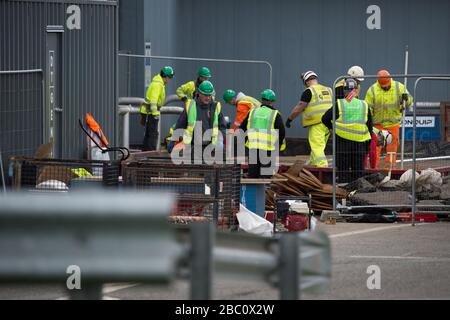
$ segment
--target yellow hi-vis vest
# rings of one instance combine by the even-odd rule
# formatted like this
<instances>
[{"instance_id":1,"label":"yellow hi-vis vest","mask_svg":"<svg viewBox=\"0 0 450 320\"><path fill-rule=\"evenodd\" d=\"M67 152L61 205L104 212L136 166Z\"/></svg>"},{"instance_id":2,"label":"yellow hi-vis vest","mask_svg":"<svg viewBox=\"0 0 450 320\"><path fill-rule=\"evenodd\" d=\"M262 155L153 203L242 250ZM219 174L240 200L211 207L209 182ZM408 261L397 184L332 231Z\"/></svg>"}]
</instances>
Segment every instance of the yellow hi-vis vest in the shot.
<instances>
[{"instance_id":1,"label":"yellow hi-vis vest","mask_svg":"<svg viewBox=\"0 0 450 320\"><path fill-rule=\"evenodd\" d=\"M312 97L306 108L303 113L303 117L302 121L303 127L308 127L317 124L321 123L321 120L324 113L333 105L332 100L332 92L331 88L319 84L310 86L307 90L311 90Z\"/></svg>"},{"instance_id":2,"label":"yellow hi-vis vest","mask_svg":"<svg viewBox=\"0 0 450 320\"><path fill-rule=\"evenodd\" d=\"M336 120L335 125L336 135L344 139L345 139L357 142L362 142L372 139L367 126L368 114L368 106L366 102L356 98L349 102L345 99L341 99L337 101L340 117Z\"/></svg>"},{"instance_id":3,"label":"yellow hi-vis vest","mask_svg":"<svg viewBox=\"0 0 450 320\"><path fill-rule=\"evenodd\" d=\"M264 105L258 108L253 108L250 112L247 125L248 140L246 143L246 147L250 149L257 149L269 151L274 151L279 138L277 129L275 131L275 121L279 112ZM285 150L286 145L284 140L280 148L281 151Z\"/></svg>"},{"instance_id":4,"label":"yellow hi-vis vest","mask_svg":"<svg viewBox=\"0 0 450 320\"><path fill-rule=\"evenodd\" d=\"M150 115L157 116L161 115L159 110L164 103L166 94L165 91L165 85L160 73L153 78L151 83L147 91L145 100L144 104L140 107L140 113Z\"/></svg>"},{"instance_id":5,"label":"yellow hi-vis vest","mask_svg":"<svg viewBox=\"0 0 450 320\"><path fill-rule=\"evenodd\" d=\"M192 99L188 99L186 102L187 122L188 122L186 130L184 130L183 139L183 144L191 144L192 142L193 134L197 119L197 112L196 101ZM215 112L214 114L213 131L211 142L214 145L216 145L218 141L219 127L219 115L221 112L221 106L220 102L217 102Z\"/></svg>"},{"instance_id":6,"label":"yellow hi-vis vest","mask_svg":"<svg viewBox=\"0 0 450 320\"><path fill-rule=\"evenodd\" d=\"M176 126L176 122L175 124L173 124L171 128L169 130L169 134L166 138L166 142L169 143L172 139L172 135L173 137L174 130ZM190 104L186 103L185 106L186 114L190 114L189 113Z\"/></svg>"},{"instance_id":7,"label":"yellow hi-vis vest","mask_svg":"<svg viewBox=\"0 0 450 320\"><path fill-rule=\"evenodd\" d=\"M400 125L403 114L402 112L401 99L403 93L408 93L404 85L397 81L392 80L391 88L386 91L382 89L378 82L371 86L367 92L365 99L369 106L372 112L373 124L380 124L386 127L396 126ZM412 101L412 97L408 94L407 106L411 105Z\"/></svg>"}]
</instances>

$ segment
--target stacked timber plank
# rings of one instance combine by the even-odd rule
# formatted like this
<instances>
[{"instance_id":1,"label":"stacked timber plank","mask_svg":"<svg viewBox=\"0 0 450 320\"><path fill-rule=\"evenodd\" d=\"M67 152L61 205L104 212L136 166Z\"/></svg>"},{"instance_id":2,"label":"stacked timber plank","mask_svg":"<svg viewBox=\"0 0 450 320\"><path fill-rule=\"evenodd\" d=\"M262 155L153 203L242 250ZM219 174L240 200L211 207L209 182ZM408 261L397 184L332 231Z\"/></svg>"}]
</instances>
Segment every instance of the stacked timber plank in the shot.
<instances>
[{"instance_id":1,"label":"stacked timber plank","mask_svg":"<svg viewBox=\"0 0 450 320\"><path fill-rule=\"evenodd\" d=\"M287 182L273 182L269 190L266 191L266 210L273 210L275 203L275 196L306 196L310 194L312 197L312 208L314 211L333 210L333 185L324 184L309 171L303 168L303 163L298 162L293 165L286 173L274 175L274 179L287 179ZM337 187L336 192L337 199L346 198L348 194L347 192Z\"/></svg>"}]
</instances>

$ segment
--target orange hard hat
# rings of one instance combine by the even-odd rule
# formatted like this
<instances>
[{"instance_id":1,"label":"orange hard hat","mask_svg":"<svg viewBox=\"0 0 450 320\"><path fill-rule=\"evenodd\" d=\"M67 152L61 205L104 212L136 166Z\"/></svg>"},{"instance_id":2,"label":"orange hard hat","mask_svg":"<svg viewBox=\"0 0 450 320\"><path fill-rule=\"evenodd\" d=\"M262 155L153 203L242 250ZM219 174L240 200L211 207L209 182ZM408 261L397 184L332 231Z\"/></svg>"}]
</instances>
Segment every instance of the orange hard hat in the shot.
<instances>
[{"instance_id":1,"label":"orange hard hat","mask_svg":"<svg viewBox=\"0 0 450 320\"><path fill-rule=\"evenodd\" d=\"M391 82L392 78L388 77L383 77L385 78L378 78L378 83L382 86L386 86L391 84ZM379 76L387 76L391 74L386 70L381 70L376 74Z\"/></svg>"}]
</instances>

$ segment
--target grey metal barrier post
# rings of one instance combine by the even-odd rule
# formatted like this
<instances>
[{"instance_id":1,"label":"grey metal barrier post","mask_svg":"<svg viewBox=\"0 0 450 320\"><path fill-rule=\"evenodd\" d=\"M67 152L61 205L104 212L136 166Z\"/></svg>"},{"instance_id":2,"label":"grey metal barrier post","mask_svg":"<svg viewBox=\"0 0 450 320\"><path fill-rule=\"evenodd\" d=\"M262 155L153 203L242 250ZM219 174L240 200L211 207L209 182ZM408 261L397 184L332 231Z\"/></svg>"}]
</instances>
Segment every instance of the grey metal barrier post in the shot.
<instances>
[{"instance_id":1,"label":"grey metal barrier post","mask_svg":"<svg viewBox=\"0 0 450 320\"><path fill-rule=\"evenodd\" d=\"M7 197L0 198L0 250L2 257L0 261L0 283L52 283L64 285L69 291L72 298L81 299L101 298L101 284L126 282L167 283L175 277L176 263L181 253L180 245L176 243L174 233L167 220L174 202L173 197L167 194L156 194L129 192L75 192L68 194L33 194L9 193ZM77 277L79 284L69 282L72 275Z\"/></svg>"},{"instance_id":2,"label":"grey metal barrier post","mask_svg":"<svg viewBox=\"0 0 450 320\"><path fill-rule=\"evenodd\" d=\"M4 196L6 193L6 183L4 174L3 161L1 150L0 151L0 168L2 181L2 185Z\"/></svg>"},{"instance_id":3,"label":"grey metal barrier post","mask_svg":"<svg viewBox=\"0 0 450 320\"><path fill-rule=\"evenodd\" d=\"M416 106L413 109L413 163L412 186L412 226L415 226L416 201L416 177L414 173L416 172L416 133L417 128L416 119L417 115L416 110ZM446 75L426 75L420 76L415 82L414 89L414 93L415 101L417 98L417 88L419 83L424 80L441 80L450 81L450 74ZM443 121L443 119L440 120Z\"/></svg>"},{"instance_id":4,"label":"grey metal barrier post","mask_svg":"<svg viewBox=\"0 0 450 320\"><path fill-rule=\"evenodd\" d=\"M279 265L279 274L280 300L295 300L299 299L300 268L299 267L300 263L299 254L299 239L297 233L288 233L279 238L279 244L280 248Z\"/></svg>"},{"instance_id":5,"label":"grey metal barrier post","mask_svg":"<svg viewBox=\"0 0 450 320\"><path fill-rule=\"evenodd\" d=\"M210 300L212 296L211 294L212 288L212 252L214 245L214 226L210 223L196 223L191 226L191 261L190 265L191 289L191 300Z\"/></svg>"}]
</instances>

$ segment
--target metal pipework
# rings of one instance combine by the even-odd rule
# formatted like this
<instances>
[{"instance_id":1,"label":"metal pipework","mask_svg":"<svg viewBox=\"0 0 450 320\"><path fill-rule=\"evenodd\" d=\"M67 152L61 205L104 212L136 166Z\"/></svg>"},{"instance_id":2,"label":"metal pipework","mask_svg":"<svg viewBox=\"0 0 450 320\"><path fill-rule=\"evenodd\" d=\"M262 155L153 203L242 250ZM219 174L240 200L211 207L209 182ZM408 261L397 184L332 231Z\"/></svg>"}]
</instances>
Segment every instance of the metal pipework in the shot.
<instances>
[{"instance_id":1,"label":"metal pipework","mask_svg":"<svg viewBox=\"0 0 450 320\"><path fill-rule=\"evenodd\" d=\"M145 101L145 99L137 97L120 97L118 100L119 103L118 108L118 113L123 116L122 129L123 130L122 137L122 145L129 149L129 130L130 126L129 121L129 114L140 114L140 107ZM184 108L176 106L170 106L164 105L160 110L161 115L165 114L167 115L171 114L174 115L183 113ZM181 101L177 95L171 95L166 98L165 104L172 103L172 102ZM158 128L158 143L157 150L159 151L160 147L161 125L161 121L159 121Z\"/></svg>"}]
</instances>

